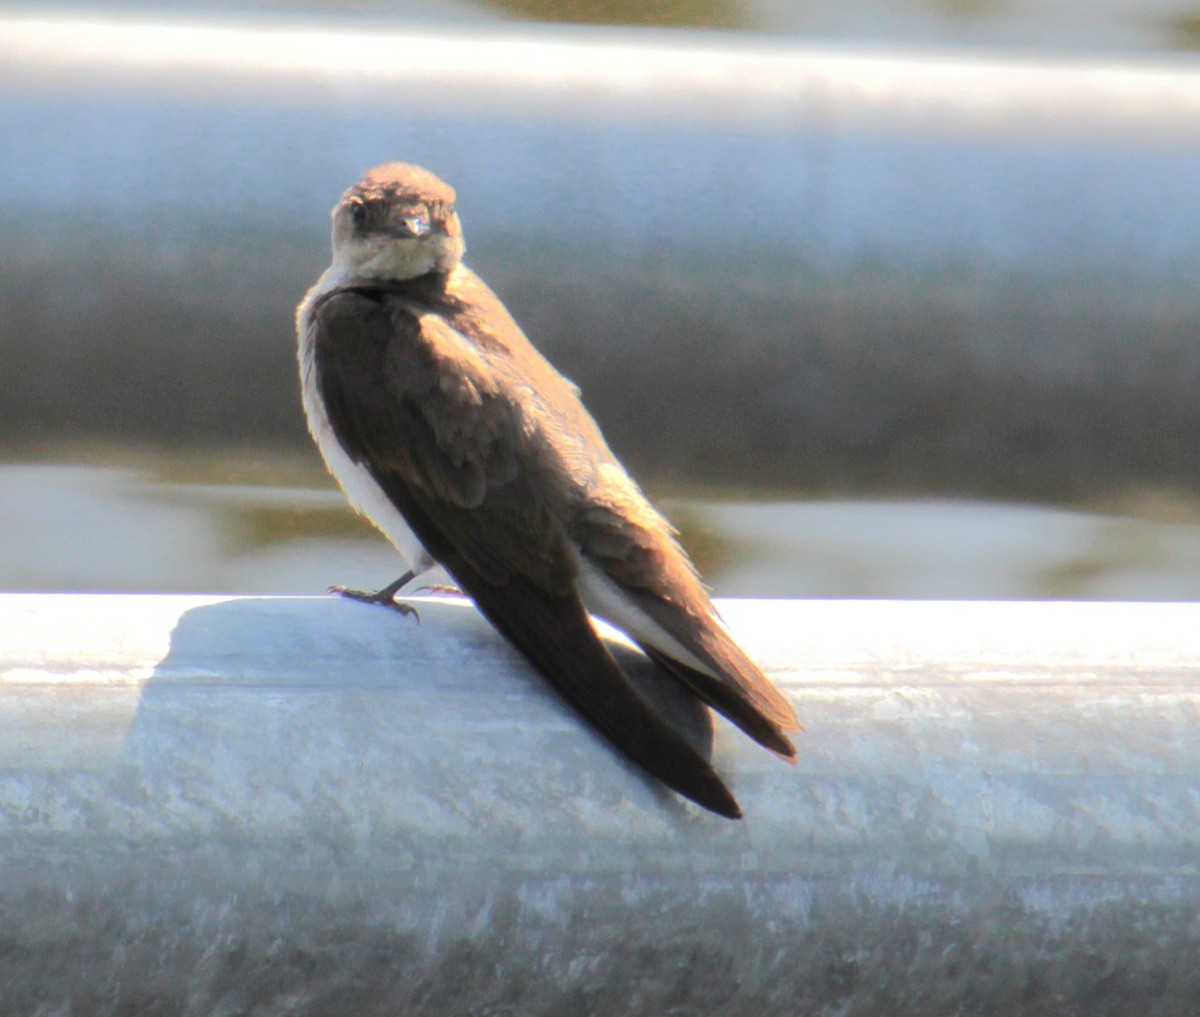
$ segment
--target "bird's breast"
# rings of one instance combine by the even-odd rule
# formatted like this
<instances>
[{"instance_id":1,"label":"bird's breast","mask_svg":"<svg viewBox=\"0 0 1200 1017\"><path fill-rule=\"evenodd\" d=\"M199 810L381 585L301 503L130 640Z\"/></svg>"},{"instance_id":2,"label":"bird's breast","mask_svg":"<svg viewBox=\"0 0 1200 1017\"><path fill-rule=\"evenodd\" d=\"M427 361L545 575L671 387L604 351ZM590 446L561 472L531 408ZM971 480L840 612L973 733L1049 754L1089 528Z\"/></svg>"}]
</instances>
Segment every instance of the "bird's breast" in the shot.
<instances>
[{"instance_id":1,"label":"bird's breast","mask_svg":"<svg viewBox=\"0 0 1200 1017\"><path fill-rule=\"evenodd\" d=\"M312 311L313 305L327 290L319 284L308 293L298 312L299 364L303 405L309 430L329 471L336 480L354 509L369 519L397 549L412 569L419 572L429 567L433 560L412 531L403 517L365 465L356 462L347 454L332 425L321 394L316 359L316 327Z\"/></svg>"}]
</instances>

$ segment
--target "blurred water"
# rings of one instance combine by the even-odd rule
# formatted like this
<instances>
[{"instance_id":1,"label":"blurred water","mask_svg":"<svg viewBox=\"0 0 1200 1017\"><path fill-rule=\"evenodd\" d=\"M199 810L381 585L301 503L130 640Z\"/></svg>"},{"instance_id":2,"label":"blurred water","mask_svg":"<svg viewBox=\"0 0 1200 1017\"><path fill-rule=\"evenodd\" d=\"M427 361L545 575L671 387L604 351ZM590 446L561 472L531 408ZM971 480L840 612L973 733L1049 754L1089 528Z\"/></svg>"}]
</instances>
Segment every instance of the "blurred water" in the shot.
<instances>
[{"instance_id":1,"label":"blurred water","mask_svg":"<svg viewBox=\"0 0 1200 1017\"><path fill-rule=\"evenodd\" d=\"M743 597L1180 599L1200 599L1200 523L970 502L716 502L687 500L663 502L717 595ZM319 469L292 471L303 483L197 483L176 462L172 468L13 463L0 468L0 589L16 591L122 591L319 594L332 582L373 589L395 578L403 569L392 548L346 508L339 491L316 486L324 482Z\"/></svg>"}]
</instances>

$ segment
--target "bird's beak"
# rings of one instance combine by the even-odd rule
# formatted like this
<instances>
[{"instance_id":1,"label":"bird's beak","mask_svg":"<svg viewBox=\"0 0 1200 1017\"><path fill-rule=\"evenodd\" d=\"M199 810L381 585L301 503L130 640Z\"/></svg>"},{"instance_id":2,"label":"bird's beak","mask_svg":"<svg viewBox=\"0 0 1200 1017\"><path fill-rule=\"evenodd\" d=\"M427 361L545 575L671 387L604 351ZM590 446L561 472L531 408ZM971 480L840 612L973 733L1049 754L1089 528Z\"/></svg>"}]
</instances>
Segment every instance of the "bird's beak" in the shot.
<instances>
[{"instance_id":1,"label":"bird's beak","mask_svg":"<svg viewBox=\"0 0 1200 1017\"><path fill-rule=\"evenodd\" d=\"M425 236L432 231L432 225L427 215L412 215L402 218L396 226L395 231L397 235L404 238Z\"/></svg>"}]
</instances>

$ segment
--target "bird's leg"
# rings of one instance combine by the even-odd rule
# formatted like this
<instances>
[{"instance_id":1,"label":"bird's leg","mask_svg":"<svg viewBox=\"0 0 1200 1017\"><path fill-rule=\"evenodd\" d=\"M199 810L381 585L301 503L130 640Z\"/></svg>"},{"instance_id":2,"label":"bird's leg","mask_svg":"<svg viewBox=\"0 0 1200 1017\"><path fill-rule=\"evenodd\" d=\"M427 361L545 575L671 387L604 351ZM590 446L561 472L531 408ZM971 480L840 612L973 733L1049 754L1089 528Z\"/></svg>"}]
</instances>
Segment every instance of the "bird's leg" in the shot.
<instances>
[{"instance_id":1,"label":"bird's leg","mask_svg":"<svg viewBox=\"0 0 1200 1017\"><path fill-rule=\"evenodd\" d=\"M412 606L395 600L395 595L417 576L416 572L410 570L399 578L378 591L370 592L351 589L340 585L330 586L327 592L364 603L381 605L397 611L403 615L415 617L419 623L420 619L417 610Z\"/></svg>"}]
</instances>

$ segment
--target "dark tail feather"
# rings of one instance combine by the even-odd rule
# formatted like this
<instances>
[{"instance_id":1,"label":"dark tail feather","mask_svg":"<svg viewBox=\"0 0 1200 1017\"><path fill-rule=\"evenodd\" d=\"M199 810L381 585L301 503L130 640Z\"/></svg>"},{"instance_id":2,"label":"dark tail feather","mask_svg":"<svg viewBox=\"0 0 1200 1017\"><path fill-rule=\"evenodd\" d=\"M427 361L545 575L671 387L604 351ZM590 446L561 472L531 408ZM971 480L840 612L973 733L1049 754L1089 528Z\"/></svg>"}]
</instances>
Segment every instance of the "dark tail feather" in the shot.
<instances>
[{"instance_id":1,"label":"dark tail feather","mask_svg":"<svg viewBox=\"0 0 1200 1017\"><path fill-rule=\"evenodd\" d=\"M429 553L441 563L498 631L505 636L584 718L622 754L677 792L718 815L736 819L742 816L738 803L706 759L672 728L634 687L596 633L577 593L569 586L559 592L499 568L492 580L443 532L447 522L436 523L426 499L395 474L375 475ZM456 515L442 505L442 517L455 523ZM459 519L462 532L471 527Z\"/></svg>"},{"instance_id":2,"label":"dark tail feather","mask_svg":"<svg viewBox=\"0 0 1200 1017\"><path fill-rule=\"evenodd\" d=\"M697 670L659 651L650 655L692 688L707 702L761 743L789 759L795 756L794 748L785 733L802 730L790 703L741 649L718 620L703 617L714 609L707 600L684 607L641 589L625 587L625 591L637 606L703 664L710 666L716 677Z\"/></svg>"},{"instance_id":3,"label":"dark tail feather","mask_svg":"<svg viewBox=\"0 0 1200 1017\"><path fill-rule=\"evenodd\" d=\"M651 646L639 642L642 650L654 661L689 687L709 705L731 721L751 738L789 762L794 762L797 754L794 745L777 723L762 714L740 694L739 690L722 681L679 662Z\"/></svg>"},{"instance_id":4,"label":"dark tail feather","mask_svg":"<svg viewBox=\"0 0 1200 1017\"><path fill-rule=\"evenodd\" d=\"M738 803L709 763L666 723L630 682L595 632L577 595L553 595L517 577L500 587L483 581L469 582L459 574L454 575L485 616L582 715L623 754L677 792L713 812L729 818L742 817Z\"/></svg>"},{"instance_id":5,"label":"dark tail feather","mask_svg":"<svg viewBox=\"0 0 1200 1017\"><path fill-rule=\"evenodd\" d=\"M474 595L479 608L557 690L615 747L634 762L679 793L715 813L730 818L742 817L738 803L708 762L659 716L630 682L596 634L577 597L554 597L517 580L506 585L498 597ZM532 592L532 603L521 603Z\"/></svg>"}]
</instances>

